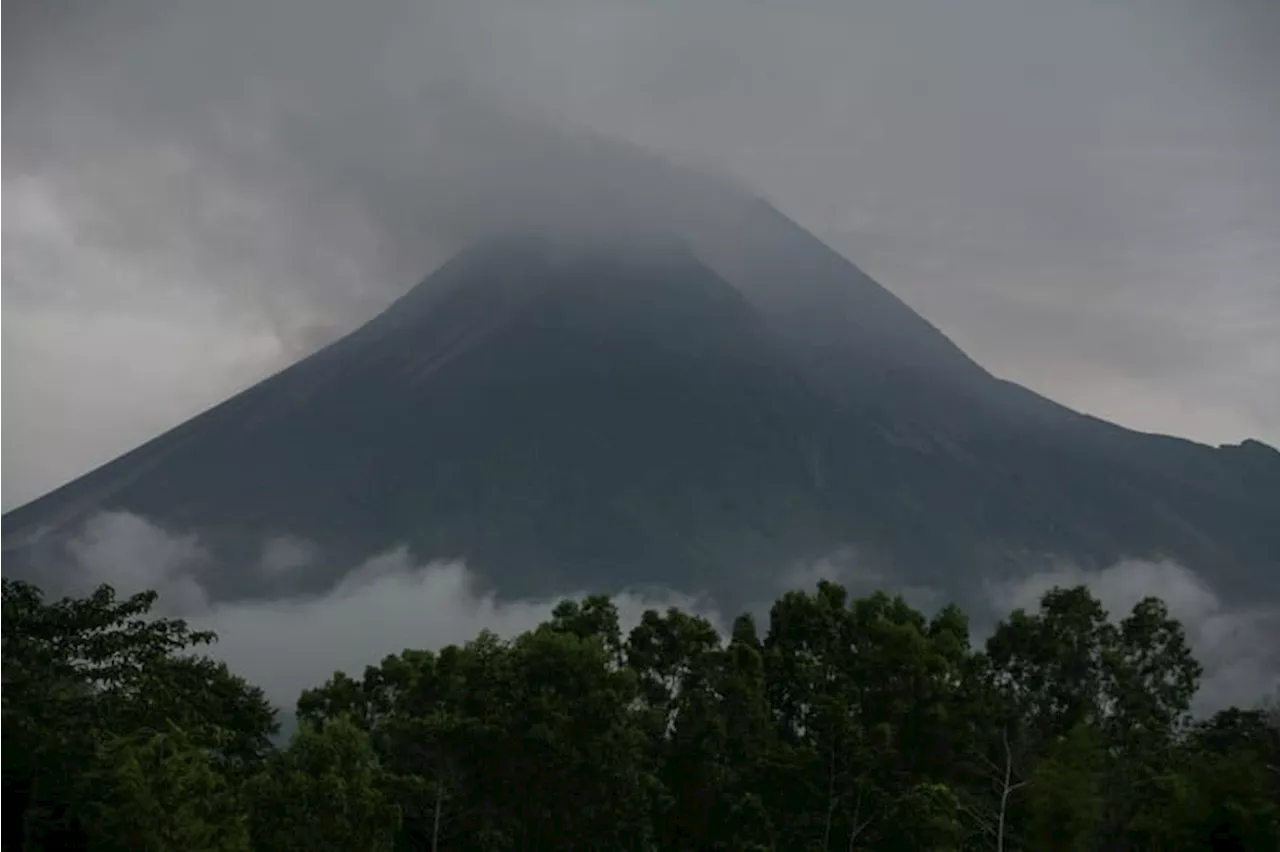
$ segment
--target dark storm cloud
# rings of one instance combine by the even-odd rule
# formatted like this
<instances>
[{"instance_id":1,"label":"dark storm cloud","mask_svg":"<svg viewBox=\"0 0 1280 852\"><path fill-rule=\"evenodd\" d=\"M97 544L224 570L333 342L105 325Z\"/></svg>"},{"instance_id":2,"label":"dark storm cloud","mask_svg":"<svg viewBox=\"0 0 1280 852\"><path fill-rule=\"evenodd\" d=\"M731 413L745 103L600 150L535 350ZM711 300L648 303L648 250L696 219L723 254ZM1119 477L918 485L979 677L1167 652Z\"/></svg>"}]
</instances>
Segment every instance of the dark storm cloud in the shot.
<instances>
[{"instance_id":1,"label":"dark storm cloud","mask_svg":"<svg viewBox=\"0 0 1280 852\"><path fill-rule=\"evenodd\" d=\"M9 507L129 447L348 328L418 279L477 225L522 199L558 198L595 179L559 152L556 134L591 129L738 177L867 268L992 369L1083 408L1139 426L1215 440L1280 439L1280 324L1280 112L1273 84L1280 8L1268 0L1083 2L1004 0L779 4L474 0L455 2L299 0L66 0L7 4L4 34L4 343L8 449L4 504Z\"/></svg>"}]
</instances>

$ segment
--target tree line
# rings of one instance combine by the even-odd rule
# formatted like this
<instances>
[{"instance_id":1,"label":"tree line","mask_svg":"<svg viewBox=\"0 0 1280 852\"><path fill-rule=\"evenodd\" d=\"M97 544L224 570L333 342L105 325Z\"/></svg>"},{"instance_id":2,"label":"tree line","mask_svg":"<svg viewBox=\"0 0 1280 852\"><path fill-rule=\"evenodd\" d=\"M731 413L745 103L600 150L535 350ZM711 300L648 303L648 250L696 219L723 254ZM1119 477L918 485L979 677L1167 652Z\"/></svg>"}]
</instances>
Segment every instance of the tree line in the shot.
<instances>
[{"instance_id":1,"label":"tree line","mask_svg":"<svg viewBox=\"0 0 1280 852\"><path fill-rule=\"evenodd\" d=\"M3 580L3 849L198 852L365 850L1125 850L1280 850L1280 720L1274 710L1231 708L1197 720L1188 713L1201 673L1180 625L1157 598L1143 600L1116 622L1085 587L1053 589L1033 612L1015 610L977 647L964 613L952 605L929 617L886 593L855 599L833 582L776 600L763 629L743 614L723 638L708 621L677 609L649 612L624 636L615 607L605 596L562 601L543 625L509 640L485 631L465 645L392 654L357 677L339 673L297 699L298 730L285 746L272 745L279 723L264 693L200 651L216 637L151 613L154 592L119 598L107 585L85 598L48 599L34 585Z\"/></svg>"}]
</instances>

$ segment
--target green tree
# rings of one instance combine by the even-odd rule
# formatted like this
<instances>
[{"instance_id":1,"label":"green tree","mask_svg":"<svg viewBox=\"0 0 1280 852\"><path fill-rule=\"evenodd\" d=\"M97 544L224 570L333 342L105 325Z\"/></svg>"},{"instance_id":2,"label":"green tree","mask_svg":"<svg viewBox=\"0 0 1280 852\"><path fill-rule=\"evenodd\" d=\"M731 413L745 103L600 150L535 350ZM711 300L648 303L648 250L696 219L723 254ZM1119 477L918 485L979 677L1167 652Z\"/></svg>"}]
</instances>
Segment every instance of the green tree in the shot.
<instances>
[{"instance_id":1,"label":"green tree","mask_svg":"<svg viewBox=\"0 0 1280 852\"><path fill-rule=\"evenodd\" d=\"M721 765L718 794L710 832L717 838L716 848L731 850L762 850L775 848L774 828L765 803L765 792L775 778L772 761L776 748L776 739L767 697L762 645L753 620L748 614L735 619L729 644L719 656L715 677L715 691L719 698L718 714L722 720L722 744L716 757Z\"/></svg>"},{"instance_id":2,"label":"green tree","mask_svg":"<svg viewBox=\"0 0 1280 852\"><path fill-rule=\"evenodd\" d=\"M261 691L228 672L225 665L191 652L216 640L212 633L192 631L184 621L152 616L157 594L147 591L119 601L110 586L101 586L88 597L47 601L37 586L3 579L3 752L6 849L37 849L50 844L69 849L83 846L87 779L99 758L99 746L115 737L180 726L194 746L215 750L230 770L246 772L271 749L269 738L276 730L275 714Z\"/></svg>"},{"instance_id":3,"label":"green tree","mask_svg":"<svg viewBox=\"0 0 1280 852\"><path fill-rule=\"evenodd\" d=\"M894 794L887 804L885 816L875 848L905 852L924 849L946 852L960 849L964 834L959 799L947 784L925 781L906 786Z\"/></svg>"},{"instance_id":4,"label":"green tree","mask_svg":"<svg viewBox=\"0 0 1280 852\"><path fill-rule=\"evenodd\" d=\"M364 731L345 718L326 721L319 727L303 723L286 749L246 784L252 808L252 832L255 849L316 851L361 849L373 852L392 849L400 818L399 811L385 791L389 780L383 771Z\"/></svg>"},{"instance_id":5,"label":"green tree","mask_svg":"<svg viewBox=\"0 0 1280 852\"><path fill-rule=\"evenodd\" d=\"M82 600L45 601L36 588L5 582L4 624L5 849L167 849L568 850L955 850L1280 849L1280 720L1273 709L1230 709L1193 723L1187 711L1200 674L1181 627L1155 598L1142 601L1115 623L1085 588L1051 590L1035 612L1017 611L998 626L981 653L970 647L967 618L953 606L930 617L881 592L854 600L836 583L785 595L774 604L763 639L750 616L738 617L726 642L707 621L676 609L646 613L624 641L615 606L603 596L559 603L545 624L507 641L485 631L465 645L390 655L355 678L340 672L298 698L300 729L283 752L269 746L273 717L258 691L191 649L213 638L149 614L153 594L118 601L108 588Z\"/></svg>"},{"instance_id":6,"label":"green tree","mask_svg":"<svg viewBox=\"0 0 1280 852\"><path fill-rule=\"evenodd\" d=\"M1029 816L1028 836L1031 847L1049 852L1082 852L1096 847L1104 814L1106 742L1098 728L1080 723L1051 745L1030 776L1027 796Z\"/></svg>"},{"instance_id":7,"label":"green tree","mask_svg":"<svg viewBox=\"0 0 1280 852\"><path fill-rule=\"evenodd\" d=\"M721 645L719 635L707 620L670 608L664 613L646 611L628 637L624 654L636 683L639 714L635 717L645 739L646 765L659 783L652 788L650 819L659 829L657 837L664 848L710 848L722 784L720 763L716 758L724 744L725 733L717 688Z\"/></svg>"},{"instance_id":8,"label":"green tree","mask_svg":"<svg viewBox=\"0 0 1280 852\"><path fill-rule=\"evenodd\" d=\"M1182 747L1183 762L1174 816L1166 825L1168 843L1186 848L1251 849L1280 849L1280 771L1273 762L1280 753L1280 733L1265 711L1228 708L1197 724Z\"/></svg>"},{"instance_id":9,"label":"green tree","mask_svg":"<svg viewBox=\"0 0 1280 852\"><path fill-rule=\"evenodd\" d=\"M1054 588L1041 597L1039 613L1031 614L1019 609L999 625L987 642L986 653L992 664L989 670L995 685L1006 697L1008 710L1027 727L1028 734L1042 748L1078 725L1100 723L1108 703L1106 674L1102 661L1115 642L1115 629L1107 620L1107 613L1084 585L1068 589Z\"/></svg>"},{"instance_id":10,"label":"green tree","mask_svg":"<svg viewBox=\"0 0 1280 852\"><path fill-rule=\"evenodd\" d=\"M553 622L521 636L512 643L508 687L503 753L495 756L503 769L506 783L491 793L501 796L509 812L518 816L511 830L519 848L634 849L648 846L650 827L647 805L650 781L645 760L645 737L634 716L637 697L634 673L614 666L615 653L609 646L613 628L586 635Z\"/></svg>"},{"instance_id":11,"label":"green tree","mask_svg":"<svg viewBox=\"0 0 1280 852\"><path fill-rule=\"evenodd\" d=\"M1147 848L1158 846L1179 809L1179 742L1189 720L1190 703L1198 687L1201 668L1191 653L1181 624L1170 617L1164 604L1153 597L1138 602L1109 637L1111 643L1104 649L1103 668L1105 678L1107 759L1105 783L1108 789L1101 833L1122 848Z\"/></svg>"},{"instance_id":12,"label":"green tree","mask_svg":"<svg viewBox=\"0 0 1280 852\"><path fill-rule=\"evenodd\" d=\"M173 725L166 732L114 736L100 745L95 764L88 777L86 829L90 838L89 849L105 852L243 852L250 849L247 812L236 788L228 779L225 762L212 750L195 744L183 730Z\"/></svg>"}]
</instances>

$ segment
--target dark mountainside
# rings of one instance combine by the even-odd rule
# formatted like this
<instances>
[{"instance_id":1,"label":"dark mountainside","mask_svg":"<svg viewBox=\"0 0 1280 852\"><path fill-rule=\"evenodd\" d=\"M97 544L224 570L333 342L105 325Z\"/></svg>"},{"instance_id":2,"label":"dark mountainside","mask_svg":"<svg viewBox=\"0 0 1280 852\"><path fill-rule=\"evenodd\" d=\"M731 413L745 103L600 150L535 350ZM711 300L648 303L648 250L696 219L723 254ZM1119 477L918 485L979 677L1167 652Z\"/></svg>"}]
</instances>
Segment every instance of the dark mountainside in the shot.
<instances>
[{"instance_id":1,"label":"dark mountainside","mask_svg":"<svg viewBox=\"0 0 1280 852\"><path fill-rule=\"evenodd\" d=\"M1128 430L1079 414L989 374L919 316L850 263L763 202L750 200L722 215L676 218L667 230L613 240L530 234L476 242L375 319L343 339L126 455L3 517L6 567L48 584L61 568L64 538L98 510L128 510L175 532L196 531L226 565L253 565L265 537L290 533L320 544L324 557L300 580L307 589L324 588L362 559L403 542L421 559L461 557L504 597L649 584L707 591L726 602L771 592L788 567L850 545L894 576L961 594L981 577L1000 576L1055 557L1097 567L1122 557L1169 557L1207 576L1228 597L1280 594L1280 453L1257 442L1218 448ZM224 569L207 579L215 598L297 592L252 570Z\"/></svg>"}]
</instances>

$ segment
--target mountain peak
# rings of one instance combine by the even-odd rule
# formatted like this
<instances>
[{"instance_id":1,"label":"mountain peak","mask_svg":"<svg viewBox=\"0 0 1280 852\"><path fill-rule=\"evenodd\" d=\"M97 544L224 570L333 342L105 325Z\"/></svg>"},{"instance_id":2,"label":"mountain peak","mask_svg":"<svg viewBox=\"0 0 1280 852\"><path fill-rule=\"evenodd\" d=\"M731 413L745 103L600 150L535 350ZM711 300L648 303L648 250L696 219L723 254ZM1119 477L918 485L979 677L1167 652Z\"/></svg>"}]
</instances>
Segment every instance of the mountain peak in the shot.
<instances>
[{"instance_id":1,"label":"mountain peak","mask_svg":"<svg viewBox=\"0 0 1280 852\"><path fill-rule=\"evenodd\" d=\"M56 575L68 562L67 542L94 513L123 509L176 532L197 534L222 566L251 565L266 540L284 535L309 541L318 555L299 581L304 589L325 588L372 554L405 545L421 559L461 559L502 594L516 596L655 583L711 592L728 601L773 590L788 567L853 546L914 583L941 585L1016 570L1027 554L1045 554L1092 566L1123 557L1168 557L1210 573L1237 590L1275 590L1274 555L1280 552L1280 469L1241 462L1232 454L1260 452L1253 441L1227 451L1136 433L1086 418L988 374L935 328L852 264L764 203L726 204L705 209L680 208L664 226L651 217L602 217L601 227L506 228L470 246L369 323L314 355L96 471L4 517L6 569ZM209 579L214 597L277 593L276 578L230 566Z\"/></svg>"}]
</instances>

